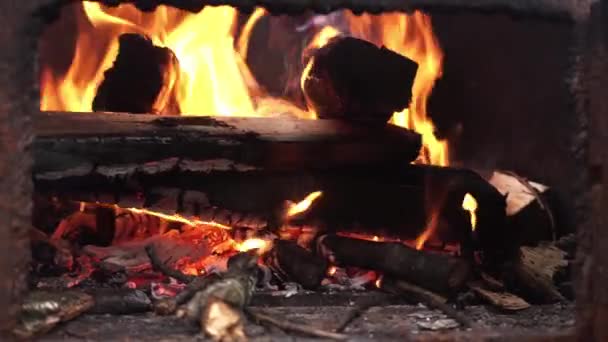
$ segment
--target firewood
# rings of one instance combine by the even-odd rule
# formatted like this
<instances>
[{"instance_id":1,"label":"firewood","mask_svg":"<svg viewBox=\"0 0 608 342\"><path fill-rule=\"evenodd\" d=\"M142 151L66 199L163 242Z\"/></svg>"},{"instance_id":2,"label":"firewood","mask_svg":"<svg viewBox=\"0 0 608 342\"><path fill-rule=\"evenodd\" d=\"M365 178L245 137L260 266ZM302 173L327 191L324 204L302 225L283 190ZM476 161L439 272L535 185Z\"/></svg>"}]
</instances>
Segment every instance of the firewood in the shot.
<instances>
[{"instance_id":1,"label":"firewood","mask_svg":"<svg viewBox=\"0 0 608 342\"><path fill-rule=\"evenodd\" d=\"M418 67L416 63L403 56L384 47L380 48L369 42L351 37L342 37L333 39L327 44L316 51L308 64L303 85L303 90L308 102L316 112L319 118L341 118L347 120L366 120L385 124L395 111L400 111L407 107L411 98L411 89Z\"/></svg>"},{"instance_id":2,"label":"firewood","mask_svg":"<svg viewBox=\"0 0 608 342\"><path fill-rule=\"evenodd\" d=\"M543 243L536 247L521 246L518 259L513 263L512 268L507 274L508 280L513 288L517 289L517 292L530 301L541 303L550 303L565 300L564 296L560 293L554 279L559 270L568 266L568 262L566 258L567 253L559 249L551 243Z\"/></svg>"},{"instance_id":3,"label":"firewood","mask_svg":"<svg viewBox=\"0 0 608 342\"><path fill-rule=\"evenodd\" d=\"M320 238L318 242L320 250L331 261L337 264L358 267L378 271L390 276L407 281L438 293L451 294L462 288L471 274L471 266L464 259L422 251L418 251L401 243L389 242L379 242L343 237L335 235L327 235Z\"/></svg>"},{"instance_id":4,"label":"firewood","mask_svg":"<svg viewBox=\"0 0 608 342\"><path fill-rule=\"evenodd\" d=\"M228 262L228 270L219 277L207 282L204 287L197 292L177 313L178 316L183 317L194 323L200 323L202 313L203 313L214 298L218 299L236 308L241 310L248 305L254 290L257 280L257 260L258 258L257 251L254 250L240 253L230 258Z\"/></svg>"},{"instance_id":5,"label":"firewood","mask_svg":"<svg viewBox=\"0 0 608 342\"><path fill-rule=\"evenodd\" d=\"M149 311L152 307L152 303L149 297L141 290L127 289L105 288L107 289L97 289L86 292L93 296L95 303L90 312L97 314L112 314L116 315L140 313Z\"/></svg>"},{"instance_id":6,"label":"firewood","mask_svg":"<svg viewBox=\"0 0 608 342\"><path fill-rule=\"evenodd\" d=\"M162 260L160 260L157 254L153 245L148 245L144 248L149 258L154 269L159 271L165 275L173 278L184 283L188 283L192 281L194 277L186 275L179 271L171 268L165 264Z\"/></svg>"},{"instance_id":7,"label":"firewood","mask_svg":"<svg viewBox=\"0 0 608 342\"><path fill-rule=\"evenodd\" d=\"M273 243L273 249L268 253L266 258L269 262L268 264L272 269L281 273L290 281L294 281L306 289L314 289L319 287L326 274L328 265L326 261L301 247L294 242L288 241L278 240Z\"/></svg>"},{"instance_id":8,"label":"firewood","mask_svg":"<svg viewBox=\"0 0 608 342\"><path fill-rule=\"evenodd\" d=\"M417 158L421 144L420 135L408 130L390 125L366 126L335 120L303 120L288 118L220 118L198 117L161 117L153 115L136 115L109 113L72 113L44 112L37 115L34 121L36 138L32 147L35 161L34 177L39 180L62 180L85 175L98 175L124 177L136 174L150 175L167 173L174 170L191 173L270 171L291 171L301 169L325 169L337 166L402 163L407 163Z\"/></svg>"},{"instance_id":9,"label":"firewood","mask_svg":"<svg viewBox=\"0 0 608 342\"><path fill-rule=\"evenodd\" d=\"M131 113L147 113L178 114L179 110L170 96L179 74L179 62L171 50L155 46L150 39L141 35L129 33L119 36L119 51L113 66L104 73L104 79L97 90L97 94L93 102L93 111L111 111Z\"/></svg>"},{"instance_id":10,"label":"firewood","mask_svg":"<svg viewBox=\"0 0 608 342\"><path fill-rule=\"evenodd\" d=\"M14 328L13 333L23 340L30 340L32 337L46 333L61 322L65 322L73 319L90 310L94 306L94 301L93 297L81 291L72 290L52 291L44 291L36 290L30 292L21 304L20 317L20 323Z\"/></svg>"},{"instance_id":11,"label":"firewood","mask_svg":"<svg viewBox=\"0 0 608 342\"><path fill-rule=\"evenodd\" d=\"M526 302L523 298L517 296L511 293L503 291L501 292L496 292L485 288L477 284L470 284L469 287L470 289L487 302L500 309L507 311L517 311L526 309L530 307L530 304Z\"/></svg>"},{"instance_id":12,"label":"firewood","mask_svg":"<svg viewBox=\"0 0 608 342\"><path fill-rule=\"evenodd\" d=\"M244 329L245 320L242 313L237 309L218 298L212 297L209 301L202 313L200 321L201 330L214 341L229 342L244 342L248 341L245 334Z\"/></svg>"},{"instance_id":13,"label":"firewood","mask_svg":"<svg viewBox=\"0 0 608 342\"><path fill-rule=\"evenodd\" d=\"M533 245L541 241L554 241L561 236L574 231L574 210L564 197L560 195L556 189L547 186L527 179L511 171L493 171L487 178L489 183L504 195L506 199L507 229L513 233L512 239L516 241L518 245Z\"/></svg>"},{"instance_id":14,"label":"firewood","mask_svg":"<svg viewBox=\"0 0 608 342\"><path fill-rule=\"evenodd\" d=\"M193 199L184 202L189 192L197 192L201 200L200 220L218 222L234 228L243 227L255 230L276 228L286 223L309 225L331 232L349 232L390 237L413 241L429 227L434 229L433 237L443 242L461 244L464 250L482 250L484 257L493 256L504 261L505 250L518 247L510 245L516 242L505 238L509 232L505 230L505 198L478 174L467 170L426 166L396 164L380 165L372 163L368 166L340 167L335 166L320 170L306 169L279 172L270 170L240 171L217 171L206 173L197 173L172 169L151 174L137 172L120 180L95 173L55 180L36 180L37 192L64 199L81 200L85 197L111 197L118 202L136 202L127 199L139 196L142 206L154 206L158 210L160 200L167 205L162 213L171 215L186 207L193 207ZM296 217L285 219L283 207L286 199L296 203L315 191L322 191L323 195L314 201L310 208ZM472 195L478 202L476 229L472 231L470 214L461 207L466 194ZM162 201L163 193L168 193L172 201ZM161 189L174 189L180 192L176 195L171 193ZM87 188L90 192L75 191L76 183L80 189Z\"/></svg>"}]
</instances>

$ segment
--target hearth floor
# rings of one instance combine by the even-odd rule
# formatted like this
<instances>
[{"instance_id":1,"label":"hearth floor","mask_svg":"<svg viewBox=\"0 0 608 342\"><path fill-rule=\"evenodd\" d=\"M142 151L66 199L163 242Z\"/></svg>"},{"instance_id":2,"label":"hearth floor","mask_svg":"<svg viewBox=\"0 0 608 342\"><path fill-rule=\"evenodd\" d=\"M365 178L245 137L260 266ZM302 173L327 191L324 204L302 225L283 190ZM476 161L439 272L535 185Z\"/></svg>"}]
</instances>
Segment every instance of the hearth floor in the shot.
<instances>
[{"instance_id":1,"label":"hearth floor","mask_svg":"<svg viewBox=\"0 0 608 342\"><path fill-rule=\"evenodd\" d=\"M458 328L434 331L428 329L429 324L448 317L435 310L430 310L423 306L403 304L373 307L349 324L345 331L354 341L386 340L455 340L459 341L484 340L546 340L546 336L553 340L567 340L574 326L574 305L570 303L536 306L514 313L502 313L489 306L468 306L463 313L477 325L472 329L462 330ZM200 341L205 340L197 328L174 316L164 317L150 313L135 315L85 315L59 326L39 341ZM312 299L292 299L285 302L290 306L283 305L261 306L259 300L252 303L274 317L329 330L334 329L355 306L357 301L319 306L302 305L307 301L316 305ZM315 339L285 333L279 330L248 323L245 329L247 335L253 341L310 341Z\"/></svg>"}]
</instances>

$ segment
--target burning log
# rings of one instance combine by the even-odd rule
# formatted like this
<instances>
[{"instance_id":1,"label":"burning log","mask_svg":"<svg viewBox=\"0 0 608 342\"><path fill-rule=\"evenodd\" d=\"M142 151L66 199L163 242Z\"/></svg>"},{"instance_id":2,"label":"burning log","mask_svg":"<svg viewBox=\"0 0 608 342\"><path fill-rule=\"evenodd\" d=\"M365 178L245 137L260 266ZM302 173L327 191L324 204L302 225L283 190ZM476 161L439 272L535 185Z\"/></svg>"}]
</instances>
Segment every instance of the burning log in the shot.
<instances>
[{"instance_id":1,"label":"burning log","mask_svg":"<svg viewBox=\"0 0 608 342\"><path fill-rule=\"evenodd\" d=\"M131 33L119 36L119 51L113 66L104 73L104 79L100 85L93 103L93 111L110 111L134 113L142 113L175 114L179 113L176 103L171 103L171 94L179 72L179 65L177 59L171 50L155 46L149 38L140 35Z\"/></svg>"},{"instance_id":2,"label":"burning log","mask_svg":"<svg viewBox=\"0 0 608 342\"><path fill-rule=\"evenodd\" d=\"M463 287L471 274L471 267L466 260L445 255L415 250L401 243L387 242L379 242L343 237L335 235L326 235L319 239L318 244L323 254L338 265L348 265L382 272L386 274L412 283L436 292L449 294L453 293Z\"/></svg>"},{"instance_id":3,"label":"burning log","mask_svg":"<svg viewBox=\"0 0 608 342\"><path fill-rule=\"evenodd\" d=\"M157 254L153 245L148 245L144 248L149 258L154 269L160 271L166 276L171 277L184 283L188 283L192 281L194 277L186 275L179 271L169 267L161 260Z\"/></svg>"},{"instance_id":4,"label":"burning log","mask_svg":"<svg viewBox=\"0 0 608 342\"><path fill-rule=\"evenodd\" d=\"M305 70L303 85L303 91L308 101L320 118L342 118L348 120L366 120L382 123L387 122L393 113L402 110L408 106L411 98L411 88L418 67L416 63L384 47L380 48L369 42L351 37L333 38L329 43L317 50L314 54Z\"/></svg>"},{"instance_id":5,"label":"burning log","mask_svg":"<svg viewBox=\"0 0 608 342\"><path fill-rule=\"evenodd\" d=\"M286 118L224 118L220 119L204 117L161 117L150 115L138 115L95 113L84 115L77 113L54 113L46 112L38 115L34 121L36 125L36 139L33 145L35 159L34 176L38 181L54 181L67 180L72 177L126 177L134 175L156 175L174 172L207 174L215 171L228 172L247 172L256 170L273 171L290 171L302 169L326 169L338 166L351 166L377 164L406 163L417 158L421 144L420 136L408 130L388 125L369 127L332 120L301 120Z\"/></svg>"},{"instance_id":6,"label":"burning log","mask_svg":"<svg viewBox=\"0 0 608 342\"><path fill-rule=\"evenodd\" d=\"M325 260L315 255L293 242L289 241L278 240L274 242L273 249L269 252L266 259L270 267L286 276L288 280L296 282L306 289L314 289L319 287L326 274L328 265Z\"/></svg>"},{"instance_id":7,"label":"burning log","mask_svg":"<svg viewBox=\"0 0 608 342\"><path fill-rule=\"evenodd\" d=\"M202 221L212 221L231 227L245 227L256 230L281 226L285 221L318 227L327 232L349 232L411 240L417 239L425 230L430 237L445 243L460 243L466 250L479 249L484 251L484 257L501 256L501 252L511 247L505 240L504 222L505 218L504 199L498 191L477 174L464 170L423 166L373 166L334 168L327 170L301 170L290 172L270 172L262 170L245 172L215 172L200 174L174 170L153 175L134 175L122 181L104 177L87 175L66 180L38 180L38 191L65 198L94 201L96 195L135 205L129 198L140 198L140 204L155 208L166 207L161 213L171 217L182 208L197 206L191 192L199 194L199 216ZM322 195L314 200L308 209L292 217L286 217L285 200L299 201L317 190L322 190ZM478 205L475 211L475 230L472 232L471 213L463 208L463 200L467 194L475 198ZM75 193L67 184L77 183L90 189L90 194ZM136 210L145 214L149 211Z\"/></svg>"}]
</instances>

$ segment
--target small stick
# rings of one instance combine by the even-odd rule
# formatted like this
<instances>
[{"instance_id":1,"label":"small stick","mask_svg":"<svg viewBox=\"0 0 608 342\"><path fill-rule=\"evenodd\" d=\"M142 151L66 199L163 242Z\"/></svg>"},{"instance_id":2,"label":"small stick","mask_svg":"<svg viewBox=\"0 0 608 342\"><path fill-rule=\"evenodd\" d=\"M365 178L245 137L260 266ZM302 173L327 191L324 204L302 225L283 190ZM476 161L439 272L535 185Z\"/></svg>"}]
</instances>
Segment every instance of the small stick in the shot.
<instances>
[{"instance_id":1,"label":"small stick","mask_svg":"<svg viewBox=\"0 0 608 342\"><path fill-rule=\"evenodd\" d=\"M195 277L187 275L176 269L173 269L167 266L164 262L160 260L152 244L148 244L145 248L147 254L150 260L152 265L155 270L159 271L165 275L173 278L183 283L190 283Z\"/></svg>"},{"instance_id":2,"label":"small stick","mask_svg":"<svg viewBox=\"0 0 608 342\"><path fill-rule=\"evenodd\" d=\"M459 323L462 327L467 328L473 327L473 322L445 302L448 301L443 297L425 289L401 280L398 280L393 282L398 291L411 295L424 304L431 308L439 310Z\"/></svg>"},{"instance_id":3,"label":"small stick","mask_svg":"<svg viewBox=\"0 0 608 342\"><path fill-rule=\"evenodd\" d=\"M342 333L348 326L351 323L362 315L373 306L378 306L386 301L389 298L383 297L379 298L377 297L372 300L370 300L366 303L363 303L356 307L351 310L344 319L338 326L338 327L333 330L337 333Z\"/></svg>"},{"instance_id":4,"label":"small stick","mask_svg":"<svg viewBox=\"0 0 608 342\"><path fill-rule=\"evenodd\" d=\"M327 331L309 326L294 323L277 319L271 316L261 312L255 312L245 307L244 312L254 320L258 324L274 326L285 331L289 331L315 337L332 339L335 340L346 340L350 337L344 334Z\"/></svg>"},{"instance_id":5,"label":"small stick","mask_svg":"<svg viewBox=\"0 0 608 342\"><path fill-rule=\"evenodd\" d=\"M525 178L511 171L507 171L501 170L502 173L509 175L513 177L525 187L535 198L541 209L541 210L545 211L547 215L550 222L550 226L553 240L555 242L557 239L554 216L550 208L550 207L542 197L539 191L531 185L529 181Z\"/></svg>"}]
</instances>

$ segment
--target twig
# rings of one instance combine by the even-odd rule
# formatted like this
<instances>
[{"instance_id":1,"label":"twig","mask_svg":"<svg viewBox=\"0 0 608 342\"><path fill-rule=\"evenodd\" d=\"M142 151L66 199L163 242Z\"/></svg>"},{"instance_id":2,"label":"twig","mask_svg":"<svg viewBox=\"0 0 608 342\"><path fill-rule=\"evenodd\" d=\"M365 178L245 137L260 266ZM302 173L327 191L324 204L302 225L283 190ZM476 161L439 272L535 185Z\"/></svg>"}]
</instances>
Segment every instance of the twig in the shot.
<instances>
[{"instance_id":1,"label":"twig","mask_svg":"<svg viewBox=\"0 0 608 342\"><path fill-rule=\"evenodd\" d=\"M455 309L446 303L447 302L446 298L422 288L402 280L396 280L391 283L397 288L399 292L413 296L417 300L431 308L439 310L459 323L462 327L467 328L473 327L473 322Z\"/></svg>"},{"instance_id":2,"label":"twig","mask_svg":"<svg viewBox=\"0 0 608 342\"><path fill-rule=\"evenodd\" d=\"M541 209L546 212L548 218L550 223L550 227L553 241L555 242L557 240L557 236L555 224L555 219L550 207L542 197L540 192L533 186L530 183L527 179L519 175L512 171L501 170L502 173L509 175L513 177L528 190L535 198Z\"/></svg>"},{"instance_id":3,"label":"twig","mask_svg":"<svg viewBox=\"0 0 608 342\"><path fill-rule=\"evenodd\" d=\"M342 333L348 326L351 323L365 313L369 309L374 306L378 306L387 301L387 297L376 297L366 303L363 303L356 307L351 310L338 326L338 327L333 330L337 333Z\"/></svg>"},{"instance_id":4,"label":"twig","mask_svg":"<svg viewBox=\"0 0 608 342\"><path fill-rule=\"evenodd\" d=\"M245 307L244 312L257 323L263 325L269 325L274 326L282 330L293 332L315 337L332 339L335 340L346 340L350 337L344 334L328 331L305 325L298 324L277 319L271 316L261 312L256 312Z\"/></svg>"},{"instance_id":5,"label":"twig","mask_svg":"<svg viewBox=\"0 0 608 342\"><path fill-rule=\"evenodd\" d=\"M147 254L150 260L152 265L155 270L159 271L165 275L173 278L183 283L190 283L195 277L187 275L176 269L173 269L167 266L164 262L160 260L152 244L148 244L145 248Z\"/></svg>"}]
</instances>

